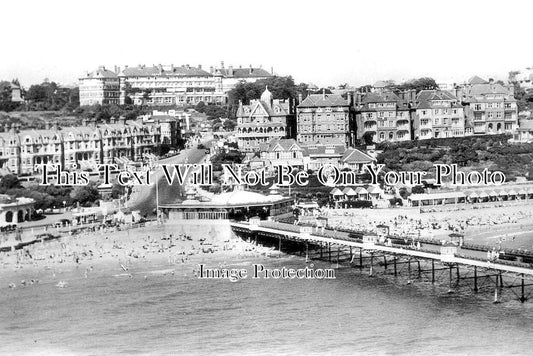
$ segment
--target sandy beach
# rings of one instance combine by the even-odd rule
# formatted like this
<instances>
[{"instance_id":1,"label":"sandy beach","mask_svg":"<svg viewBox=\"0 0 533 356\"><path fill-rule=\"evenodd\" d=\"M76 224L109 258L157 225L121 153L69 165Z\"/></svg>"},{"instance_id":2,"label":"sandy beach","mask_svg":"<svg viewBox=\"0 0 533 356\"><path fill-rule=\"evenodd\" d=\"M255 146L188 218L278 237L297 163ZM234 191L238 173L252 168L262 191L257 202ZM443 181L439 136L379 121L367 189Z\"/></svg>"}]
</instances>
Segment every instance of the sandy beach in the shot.
<instances>
[{"instance_id":1,"label":"sandy beach","mask_svg":"<svg viewBox=\"0 0 533 356\"><path fill-rule=\"evenodd\" d=\"M253 245L235 237L227 239L190 234L176 233L176 226L161 224L126 230L105 229L98 231L63 236L57 239L36 243L19 250L0 253L0 288L18 288L37 283L57 281L59 287L66 287L69 282L61 277L66 274L80 278L90 278L104 271L111 273L117 277L136 278L146 278L145 274L139 277L139 271L160 268L154 273L173 274L178 270L182 273L193 274L198 263L231 263L244 259L261 256L276 256L277 252L265 247Z\"/></svg>"}]
</instances>

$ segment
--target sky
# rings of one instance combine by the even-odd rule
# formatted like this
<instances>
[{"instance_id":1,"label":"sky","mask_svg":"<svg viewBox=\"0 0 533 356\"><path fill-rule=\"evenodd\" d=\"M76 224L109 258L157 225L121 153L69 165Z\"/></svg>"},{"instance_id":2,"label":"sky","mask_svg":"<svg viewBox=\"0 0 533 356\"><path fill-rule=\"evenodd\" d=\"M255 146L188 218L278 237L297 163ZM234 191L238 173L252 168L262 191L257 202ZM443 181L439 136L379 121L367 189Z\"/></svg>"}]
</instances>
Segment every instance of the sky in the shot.
<instances>
[{"instance_id":1,"label":"sky","mask_svg":"<svg viewBox=\"0 0 533 356\"><path fill-rule=\"evenodd\" d=\"M396 0L350 1L337 0L319 1L254 0L140 1L81 0L73 1L3 0L1 7L3 33L0 54L0 80L19 79L24 88L47 79L66 85L76 84L79 77L101 65L111 68L147 64L201 65L205 69L224 61L226 66L261 66L280 75L292 75L296 82L304 82L324 86L346 83L357 86L373 83L378 80L392 79L398 82L427 75L445 83L462 82L475 74L487 78L506 79L509 71L533 66L533 47L529 41L533 1L500 1L449 0L441 1Z\"/></svg>"}]
</instances>

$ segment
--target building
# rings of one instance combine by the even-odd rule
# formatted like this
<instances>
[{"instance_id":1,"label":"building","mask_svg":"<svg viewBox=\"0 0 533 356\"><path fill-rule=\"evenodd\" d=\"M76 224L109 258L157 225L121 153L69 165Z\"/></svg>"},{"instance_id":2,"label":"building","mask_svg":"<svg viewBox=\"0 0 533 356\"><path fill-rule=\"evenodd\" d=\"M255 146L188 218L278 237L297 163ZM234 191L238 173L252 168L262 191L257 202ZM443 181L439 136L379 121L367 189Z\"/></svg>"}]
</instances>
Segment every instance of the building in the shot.
<instances>
[{"instance_id":1,"label":"building","mask_svg":"<svg viewBox=\"0 0 533 356\"><path fill-rule=\"evenodd\" d=\"M16 103L20 103L24 102L24 100L22 96L22 91L20 85L16 82L12 82L10 83L11 91L11 101Z\"/></svg>"},{"instance_id":2,"label":"building","mask_svg":"<svg viewBox=\"0 0 533 356\"><path fill-rule=\"evenodd\" d=\"M100 66L97 70L86 74L86 76L79 78L79 84L80 106L94 105L98 104L103 105L124 103L120 101L120 81L116 73L107 69L103 66Z\"/></svg>"},{"instance_id":3,"label":"building","mask_svg":"<svg viewBox=\"0 0 533 356\"><path fill-rule=\"evenodd\" d=\"M187 65L180 66L168 65L164 66L160 64L149 67L142 64L136 67L126 67L117 75L120 79L120 104L126 103L126 97L130 97L135 105L179 105L196 104L200 102L209 103L226 103L226 97L222 83L222 76L216 76L202 69L201 65L194 67Z\"/></svg>"},{"instance_id":4,"label":"building","mask_svg":"<svg viewBox=\"0 0 533 356\"><path fill-rule=\"evenodd\" d=\"M468 81L468 83L460 87L455 90L455 96L461 99L466 106L465 111L467 119L467 126L473 126L473 134L476 135L512 133L518 128L518 112L516 100L514 97L514 89L513 85L503 85L492 80L488 82L479 77L475 76Z\"/></svg>"},{"instance_id":5,"label":"building","mask_svg":"<svg viewBox=\"0 0 533 356\"><path fill-rule=\"evenodd\" d=\"M210 72L213 76L217 76L222 78L222 89L224 93L226 93L233 89L238 84L243 82L252 83L258 80L267 79L275 76L272 69L270 73L260 67L259 68L250 66L246 68L241 67L235 68L231 65L226 68L223 61L221 64L219 68L210 67Z\"/></svg>"},{"instance_id":6,"label":"building","mask_svg":"<svg viewBox=\"0 0 533 356\"><path fill-rule=\"evenodd\" d=\"M397 95L390 91L377 92L367 93L363 95L358 95L355 105L356 117L357 138L360 142L365 141L365 137L372 138L372 142L379 142L388 141L392 142L401 141L407 141L412 139L412 128L411 103L407 100L402 99Z\"/></svg>"},{"instance_id":7,"label":"building","mask_svg":"<svg viewBox=\"0 0 533 356\"><path fill-rule=\"evenodd\" d=\"M418 93L414 107L414 137L420 139L459 137L472 134L471 128L465 128L465 116L464 109L459 99L449 92L440 90L423 90Z\"/></svg>"},{"instance_id":8,"label":"building","mask_svg":"<svg viewBox=\"0 0 533 356\"><path fill-rule=\"evenodd\" d=\"M64 169L97 170L97 164L108 163L118 163L120 159L138 162L157 151L161 142L161 131L160 126L154 125L147 126L135 121L127 123L124 119L119 122L113 119L111 123L100 124L84 122L84 125L77 127L67 127L61 130L54 128L43 130L19 130L12 128L6 132L0 133L0 165L15 174L30 175L40 172L38 165L47 164L59 165Z\"/></svg>"},{"instance_id":9,"label":"building","mask_svg":"<svg viewBox=\"0 0 533 356\"><path fill-rule=\"evenodd\" d=\"M372 164L377 160L366 153L354 148L348 148L344 153L340 159L338 168L342 169L347 168L355 172L362 173L366 172L364 165Z\"/></svg>"},{"instance_id":10,"label":"building","mask_svg":"<svg viewBox=\"0 0 533 356\"><path fill-rule=\"evenodd\" d=\"M31 219L34 209L34 200L30 198L21 197L17 198L2 194L0 197L0 227L11 226Z\"/></svg>"},{"instance_id":11,"label":"building","mask_svg":"<svg viewBox=\"0 0 533 356\"><path fill-rule=\"evenodd\" d=\"M229 219L242 220L248 217L260 216L264 218L268 216L275 217L285 217L292 216L292 207L295 199L277 194L265 195L259 193L237 189L235 191L218 194L202 194L201 191L196 192L192 190L187 192L187 199L179 203L163 204L159 206L163 212L163 216L170 221L197 220L225 220Z\"/></svg>"},{"instance_id":12,"label":"building","mask_svg":"<svg viewBox=\"0 0 533 356\"><path fill-rule=\"evenodd\" d=\"M533 141L533 120L521 120L520 125L513 134L513 138L512 138L511 142L516 143L532 143Z\"/></svg>"},{"instance_id":13,"label":"building","mask_svg":"<svg viewBox=\"0 0 533 356\"><path fill-rule=\"evenodd\" d=\"M326 94L324 90L322 94L312 94L307 96L297 107L297 141L301 143L308 144L318 143L325 144L340 144L346 147L353 143L352 130L352 117L350 100L343 99L340 95Z\"/></svg>"},{"instance_id":14,"label":"building","mask_svg":"<svg viewBox=\"0 0 533 356\"><path fill-rule=\"evenodd\" d=\"M304 156L304 148L294 139L274 139L264 144L259 147L259 157L258 162L261 162L260 166L253 167L258 168L265 167L269 170L273 170L275 166L283 165L287 165L301 169L306 168L306 160Z\"/></svg>"},{"instance_id":15,"label":"building","mask_svg":"<svg viewBox=\"0 0 533 356\"><path fill-rule=\"evenodd\" d=\"M243 105L241 101L236 114L237 120L236 134L239 150L246 152L253 152L258 150L260 145L268 142L273 139L280 139L294 136L294 107L291 100L274 100L271 92L266 87L259 100L252 100L249 105Z\"/></svg>"}]
</instances>

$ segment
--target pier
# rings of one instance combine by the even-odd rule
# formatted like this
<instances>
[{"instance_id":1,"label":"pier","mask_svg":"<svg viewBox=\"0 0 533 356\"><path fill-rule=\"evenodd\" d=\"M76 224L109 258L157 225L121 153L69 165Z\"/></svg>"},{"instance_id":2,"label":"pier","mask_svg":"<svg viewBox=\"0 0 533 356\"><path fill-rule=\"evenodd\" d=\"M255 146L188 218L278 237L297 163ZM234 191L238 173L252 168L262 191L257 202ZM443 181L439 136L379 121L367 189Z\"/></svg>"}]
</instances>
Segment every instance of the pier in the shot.
<instances>
[{"instance_id":1,"label":"pier","mask_svg":"<svg viewBox=\"0 0 533 356\"><path fill-rule=\"evenodd\" d=\"M448 292L494 293L494 302L499 303L503 297L525 302L533 292L533 256L522 251L502 250L497 254L491 253L490 246L455 244L438 240L418 239L409 244L410 238L402 238L366 232L347 231L261 220L252 218L249 222L230 222L231 230L238 236L251 242L272 246L280 251L304 256L308 259L318 259L339 264L348 264L352 267L367 270L369 275L379 274L391 275L397 278L407 278L407 284L419 281L448 286Z\"/></svg>"}]
</instances>

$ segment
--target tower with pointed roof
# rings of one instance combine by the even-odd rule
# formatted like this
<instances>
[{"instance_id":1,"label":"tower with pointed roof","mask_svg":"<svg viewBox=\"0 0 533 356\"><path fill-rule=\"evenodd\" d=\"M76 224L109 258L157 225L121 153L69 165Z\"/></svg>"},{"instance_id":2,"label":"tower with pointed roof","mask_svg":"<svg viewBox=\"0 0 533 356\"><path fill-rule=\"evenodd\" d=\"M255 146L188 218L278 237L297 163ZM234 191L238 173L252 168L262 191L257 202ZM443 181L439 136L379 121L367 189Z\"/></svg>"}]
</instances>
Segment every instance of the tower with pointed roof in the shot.
<instances>
[{"instance_id":1,"label":"tower with pointed roof","mask_svg":"<svg viewBox=\"0 0 533 356\"><path fill-rule=\"evenodd\" d=\"M260 145L269 142L274 139L293 137L294 133L294 106L291 99L283 100L279 100L273 99L273 95L266 87L259 100L252 100L248 106L239 101L239 106L236 114L237 118L236 137L237 135L239 149L245 152L258 152Z\"/></svg>"}]
</instances>

